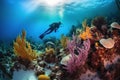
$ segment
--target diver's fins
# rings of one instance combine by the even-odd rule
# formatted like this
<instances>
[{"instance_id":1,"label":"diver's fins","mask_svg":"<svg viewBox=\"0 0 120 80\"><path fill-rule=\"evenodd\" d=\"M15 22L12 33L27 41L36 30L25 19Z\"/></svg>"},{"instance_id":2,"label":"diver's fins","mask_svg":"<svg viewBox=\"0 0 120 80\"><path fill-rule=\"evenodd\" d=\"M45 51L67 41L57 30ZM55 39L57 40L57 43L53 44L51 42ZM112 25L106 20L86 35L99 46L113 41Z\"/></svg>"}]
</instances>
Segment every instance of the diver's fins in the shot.
<instances>
[{"instance_id":1,"label":"diver's fins","mask_svg":"<svg viewBox=\"0 0 120 80\"><path fill-rule=\"evenodd\" d=\"M42 34L38 37L41 39L45 38L44 37L44 34Z\"/></svg>"}]
</instances>

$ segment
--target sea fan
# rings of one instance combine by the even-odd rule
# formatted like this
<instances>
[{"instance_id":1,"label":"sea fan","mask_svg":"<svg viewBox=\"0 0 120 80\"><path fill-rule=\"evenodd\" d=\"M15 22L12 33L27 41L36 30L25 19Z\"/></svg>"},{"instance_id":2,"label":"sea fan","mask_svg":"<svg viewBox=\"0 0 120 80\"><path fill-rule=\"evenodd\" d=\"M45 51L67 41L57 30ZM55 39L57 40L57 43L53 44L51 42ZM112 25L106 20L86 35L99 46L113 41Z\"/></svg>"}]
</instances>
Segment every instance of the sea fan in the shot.
<instances>
[{"instance_id":1,"label":"sea fan","mask_svg":"<svg viewBox=\"0 0 120 80\"><path fill-rule=\"evenodd\" d=\"M77 37L73 35L73 40L69 41L68 42L67 48L69 49L71 56L70 60L68 62L66 67L64 68L71 74L72 74L77 71L80 67L84 65L85 62L88 55L88 52L90 48L90 43L89 39L85 40L83 43L83 45L80 41L79 42ZM75 49L77 51L78 55L75 54Z\"/></svg>"},{"instance_id":2,"label":"sea fan","mask_svg":"<svg viewBox=\"0 0 120 80\"><path fill-rule=\"evenodd\" d=\"M25 36L26 36L26 32L24 31L22 31L22 36L20 37L19 35L14 43L14 48L13 46L14 50L14 52L18 57L19 55L22 59L26 59L31 61L32 60L37 58L37 54L36 50L33 50L30 45L30 43L26 41Z\"/></svg>"}]
</instances>

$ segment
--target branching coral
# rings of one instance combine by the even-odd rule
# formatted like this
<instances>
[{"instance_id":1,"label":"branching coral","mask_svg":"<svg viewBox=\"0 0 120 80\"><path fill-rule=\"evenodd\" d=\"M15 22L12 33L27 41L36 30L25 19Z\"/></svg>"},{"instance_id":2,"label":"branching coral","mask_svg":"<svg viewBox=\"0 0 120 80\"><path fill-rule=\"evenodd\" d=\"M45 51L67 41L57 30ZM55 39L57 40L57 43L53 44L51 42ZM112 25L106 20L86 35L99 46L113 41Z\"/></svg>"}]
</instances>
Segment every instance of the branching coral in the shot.
<instances>
[{"instance_id":1,"label":"branching coral","mask_svg":"<svg viewBox=\"0 0 120 80\"><path fill-rule=\"evenodd\" d=\"M88 27L87 22L85 19L82 23L83 28L84 32L83 32L79 35L81 39L86 40L87 39L91 39L92 37L90 29L90 27Z\"/></svg>"},{"instance_id":2,"label":"branching coral","mask_svg":"<svg viewBox=\"0 0 120 80\"><path fill-rule=\"evenodd\" d=\"M14 53L18 56L19 56L24 59L30 60L30 61L34 59L36 59L37 56L36 51L37 50L33 50L30 45L30 43L26 41L25 36L26 36L26 32L24 31L22 31L22 37L18 36L16 40L16 42L14 42L14 48L13 46L14 50Z\"/></svg>"},{"instance_id":3,"label":"branching coral","mask_svg":"<svg viewBox=\"0 0 120 80\"><path fill-rule=\"evenodd\" d=\"M88 55L88 52L90 48L90 42L88 38L87 40L83 42L83 44L80 42L76 36L73 36L73 40L69 41L68 40L67 48L68 48L71 55L71 58L68 62L67 66L64 68L71 74L72 74L77 71L80 67L84 65L85 62ZM77 53L74 51L77 51L78 55L74 54Z\"/></svg>"}]
</instances>

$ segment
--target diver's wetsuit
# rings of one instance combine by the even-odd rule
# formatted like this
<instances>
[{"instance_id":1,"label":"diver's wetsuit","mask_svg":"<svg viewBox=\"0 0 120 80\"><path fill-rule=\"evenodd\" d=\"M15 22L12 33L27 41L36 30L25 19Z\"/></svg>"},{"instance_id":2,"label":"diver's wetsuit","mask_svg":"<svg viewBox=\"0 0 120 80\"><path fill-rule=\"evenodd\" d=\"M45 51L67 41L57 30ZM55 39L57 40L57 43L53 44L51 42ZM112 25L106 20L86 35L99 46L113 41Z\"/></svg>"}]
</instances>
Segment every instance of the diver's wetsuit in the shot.
<instances>
[{"instance_id":1,"label":"diver's wetsuit","mask_svg":"<svg viewBox=\"0 0 120 80\"><path fill-rule=\"evenodd\" d=\"M49 25L51 27L47 29L44 33L39 36L40 40L41 39L46 35L49 34L54 31L56 32L56 30L60 27L61 23L62 22L57 22L59 23L53 23Z\"/></svg>"}]
</instances>

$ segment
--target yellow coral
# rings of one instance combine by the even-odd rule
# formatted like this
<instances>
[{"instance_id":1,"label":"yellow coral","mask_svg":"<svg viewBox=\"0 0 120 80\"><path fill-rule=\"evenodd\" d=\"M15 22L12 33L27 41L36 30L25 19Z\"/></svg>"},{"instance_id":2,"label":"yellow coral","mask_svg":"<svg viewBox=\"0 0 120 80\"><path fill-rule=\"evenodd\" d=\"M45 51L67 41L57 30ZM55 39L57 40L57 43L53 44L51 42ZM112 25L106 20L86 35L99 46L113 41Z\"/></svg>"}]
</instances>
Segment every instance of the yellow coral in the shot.
<instances>
[{"instance_id":1,"label":"yellow coral","mask_svg":"<svg viewBox=\"0 0 120 80\"><path fill-rule=\"evenodd\" d=\"M91 33L90 28L87 24L86 22L88 21L84 20L82 23L83 28L84 32L83 32L79 35L81 39L86 40L87 39L91 39L92 38L92 34Z\"/></svg>"},{"instance_id":2,"label":"yellow coral","mask_svg":"<svg viewBox=\"0 0 120 80\"><path fill-rule=\"evenodd\" d=\"M54 48L47 47L49 48L45 48L46 54L54 54L55 51Z\"/></svg>"},{"instance_id":3,"label":"yellow coral","mask_svg":"<svg viewBox=\"0 0 120 80\"><path fill-rule=\"evenodd\" d=\"M36 58L37 57L36 50L32 50L32 49L29 42L27 42L25 38L26 34L26 33L23 29L22 33L22 37L20 37L20 35L16 38L16 42L14 42L14 46L13 49L14 47L14 52L16 55L21 57L21 58L30 60L30 61Z\"/></svg>"},{"instance_id":4,"label":"yellow coral","mask_svg":"<svg viewBox=\"0 0 120 80\"><path fill-rule=\"evenodd\" d=\"M39 75L38 78L38 80L50 80L50 78L48 76L44 75Z\"/></svg>"},{"instance_id":5,"label":"yellow coral","mask_svg":"<svg viewBox=\"0 0 120 80\"><path fill-rule=\"evenodd\" d=\"M87 29L85 28L88 27L87 23L87 19L85 19L82 23L83 30Z\"/></svg>"},{"instance_id":6,"label":"yellow coral","mask_svg":"<svg viewBox=\"0 0 120 80\"><path fill-rule=\"evenodd\" d=\"M68 37L67 37L62 34L61 37L60 41L63 48L66 48L67 47L67 43Z\"/></svg>"}]
</instances>

